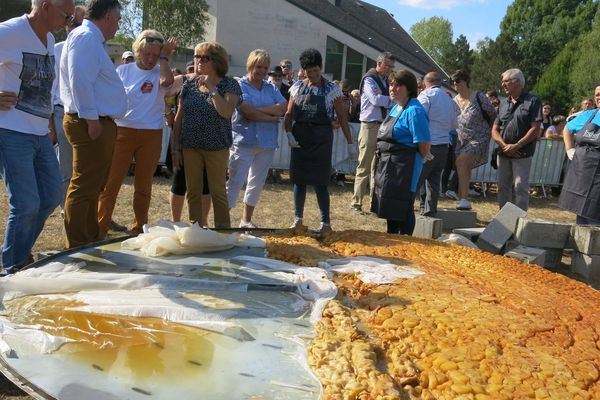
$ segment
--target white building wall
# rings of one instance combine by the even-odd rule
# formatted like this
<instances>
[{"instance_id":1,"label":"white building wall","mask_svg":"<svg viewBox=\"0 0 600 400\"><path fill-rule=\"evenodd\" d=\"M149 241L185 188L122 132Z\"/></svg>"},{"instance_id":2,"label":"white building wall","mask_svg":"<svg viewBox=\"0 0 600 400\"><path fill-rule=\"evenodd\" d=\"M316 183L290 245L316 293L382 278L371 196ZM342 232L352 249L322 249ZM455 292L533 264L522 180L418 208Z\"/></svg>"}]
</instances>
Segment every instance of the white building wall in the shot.
<instances>
[{"instance_id":1,"label":"white building wall","mask_svg":"<svg viewBox=\"0 0 600 400\"><path fill-rule=\"evenodd\" d=\"M257 48L264 48L272 55L272 68L283 58L290 58L294 65L294 71L298 69L298 56L303 50L313 47L319 50L325 58L327 36L334 38L369 58L376 59L379 51L372 47L339 30L310 14L283 0L209 0L209 12L213 18L217 20L216 26L212 28L213 36L207 36L207 40L215 40L223 45L230 55L230 75L240 76L245 74L245 62L250 51ZM400 60L398 67L405 67Z\"/></svg>"}]
</instances>

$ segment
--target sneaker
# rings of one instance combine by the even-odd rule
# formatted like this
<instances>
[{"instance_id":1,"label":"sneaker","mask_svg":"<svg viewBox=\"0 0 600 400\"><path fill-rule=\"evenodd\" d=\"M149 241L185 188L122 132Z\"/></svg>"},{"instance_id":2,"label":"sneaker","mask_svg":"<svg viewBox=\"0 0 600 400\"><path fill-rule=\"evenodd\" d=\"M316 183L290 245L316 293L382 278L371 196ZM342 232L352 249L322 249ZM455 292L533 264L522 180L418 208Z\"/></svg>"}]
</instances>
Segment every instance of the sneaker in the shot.
<instances>
[{"instance_id":1,"label":"sneaker","mask_svg":"<svg viewBox=\"0 0 600 400\"><path fill-rule=\"evenodd\" d=\"M239 226L239 228L248 229L258 229L258 227L251 221L245 221L241 220Z\"/></svg>"},{"instance_id":2,"label":"sneaker","mask_svg":"<svg viewBox=\"0 0 600 400\"><path fill-rule=\"evenodd\" d=\"M324 236L327 235L332 232L332 229L330 224L321 223L320 226L319 230L317 232L320 236Z\"/></svg>"},{"instance_id":3,"label":"sneaker","mask_svg":"<svg viewBox=\"0 0 600 400\"><path fill-rule=\"evenodd\" d=\"M118 232L128 232L128 228L125 226L121 225L117 223L113 220L112 219L109 225L109 230L115 231Z\"/></svg>"},{"instance_id":4,"label":"sneaker","mask_svg":"<svg viewBox=\"0 0 600 400\"><path fill-rule=\"evenodd\" d=\"M471 203L466 199L460 199L457 203L456 209L459 210L471 210L472 208Z\"/></svg>"},{"instance_id":5,"label":"sneaker","mask_svg":"<svg viewBox=\"0 0 600 400\"><path fill-rule=\"evenodd\" d=\"M481 194L477 191L473 189L469 189L468 194L470 195L468 196L474 197L481 196Z\"/></svg>"},{"instance_id":6,"label":"sneaker","mask_svg":"<svg viewBox=\"0 0 600 400\"><path fill-rule=\"evenodd\" d=\"M458 201L459 199L459 198L456 192L452 190L447 190L445 194L447 198L453 199Z\"/></svg>"},{"instance_id":7,"label":"sneaker","mask_svg":"<svg viewBox=\"0 0 600 400\"><path fill-rule=\"evenodd\" d=\"M294 222L293 223L288 229L289 229L297 233L301 233L307 231L307 227L303 224L303 219L301 218L295 218Z\"/></svg>"},{"instance_id":8,"label":"sneaker","mask_svg":"<svg viewBox=\"0 0 600 400\"><path fill-rule=\"evenodd\" d=\"M362 208L360 205L353 205L351 208L352 212L355 214L360 215L364 215L364 211L363 213Z\"/></svg>"}]
</instances>

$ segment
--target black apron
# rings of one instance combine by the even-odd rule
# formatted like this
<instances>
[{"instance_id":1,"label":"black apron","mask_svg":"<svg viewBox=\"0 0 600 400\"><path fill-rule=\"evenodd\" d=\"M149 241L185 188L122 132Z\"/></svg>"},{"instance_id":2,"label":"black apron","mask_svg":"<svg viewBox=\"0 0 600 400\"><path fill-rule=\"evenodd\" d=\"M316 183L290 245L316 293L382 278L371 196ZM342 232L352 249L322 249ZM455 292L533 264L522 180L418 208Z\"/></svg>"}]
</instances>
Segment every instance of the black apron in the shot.
<instances>
[{"instance_id":1,"label":"black apron","mask_svg":"<svg viewBox=\"0 0 600 400\"><path fill-rule=\"evenodd\" d=\"M402 112L395 117L387 116L380 126L377 139L375 180L371 206L371 211L381 218L397 221L405 221L409 208L413 208L414 194L411 190L412 179L417 149L396 142L392 136L393 129Z\"/></svg>"},{"instance_id":2,"label":"black apron","mask_svg":"<svg viewBox=\"0 0 600 400\"><path fill-rule=\"evenodd\" d=\"M571 211L579 216L596 220L600 219L600 127L592 122L597 112L597 110L590 118L583 128L574 135L575 147L574 159L570 161L559 200L559 206L564 209Z\"/></svg>"},{"instance_id":3,"label":"black apron","mask_svg":"<svg viewBox=\"0 0 600 400\"><path fill-rule=\"evenodd\" d=\"M303 83L294 102L293 113L294 123L292 132L300 147L291 149L290 170L290 181L295 184L319 186L328 184L332 166L333 129L330 119L327 114L326 101L326 88L324 79L316 94L303 94L308 84Z\"/></svg>"}]
</instances>

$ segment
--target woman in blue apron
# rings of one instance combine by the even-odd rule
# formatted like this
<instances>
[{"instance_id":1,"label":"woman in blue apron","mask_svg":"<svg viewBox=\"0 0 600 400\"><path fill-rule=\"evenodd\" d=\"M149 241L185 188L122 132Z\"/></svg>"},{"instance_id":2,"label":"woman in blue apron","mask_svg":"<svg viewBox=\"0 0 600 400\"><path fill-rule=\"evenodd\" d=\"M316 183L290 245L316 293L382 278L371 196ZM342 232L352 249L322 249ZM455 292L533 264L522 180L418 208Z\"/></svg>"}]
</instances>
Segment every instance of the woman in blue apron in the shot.
<instances>
[{"instance_id":1,"label":"woman in blue apron","mask_svg":"<svg viewBox=\"0 0 600 400\"><path fill-rule=\"evenodd\" d=\"M408 70L398 70L391 74L389 80L390 98L396 103L381 125L379 130L377 140L375 181L371 209L377 216L387 220L387 232L411 235L415 227L414 202L416 188L424 160L429 153L431 142L427 112L416 98L418 93L416 77Z\"/></svg>"},{"instance_id":2,"label":"woman in blue apron","mask_svg":"<svg viewBox=\"0 0 600 400\"><path fill-rule=\"evenodd\" d=\"M316 49L308 49L301 53L300 60L301 67L305 72L307 79L294 83L290 90L290 98L285 118L285 127L291 151L290 168L290 178L294 186L294 196L295 218L293 225L289 228L296 230L307 230L302 223L307 184L314 186L321 215L321 225L318 233L323 234L331 232L329 210L329 193L327 188L332 166L331 162L333 138L332 122L336 113L340 125L348 143L349 152L353 155L352 139L347 121L347 116L343 111L343 95L338 85L321 77L322 59L321 55Z\"/></svg>"},{"instance_id":3,"label":"woman in blue apron","mask_svg":"<svg viewBox=\"0 0 600 400\"><path fill-rule=\"evenodd\" d=\"M576 214L576 224L600 225L600 114L597 109L581 112L576 118L567 123L563 133L566 153L570 161L559 200L559 206ZM596 86L595 95L596 106L600 108L600 86Z\"/></svg>"}]
</instances>

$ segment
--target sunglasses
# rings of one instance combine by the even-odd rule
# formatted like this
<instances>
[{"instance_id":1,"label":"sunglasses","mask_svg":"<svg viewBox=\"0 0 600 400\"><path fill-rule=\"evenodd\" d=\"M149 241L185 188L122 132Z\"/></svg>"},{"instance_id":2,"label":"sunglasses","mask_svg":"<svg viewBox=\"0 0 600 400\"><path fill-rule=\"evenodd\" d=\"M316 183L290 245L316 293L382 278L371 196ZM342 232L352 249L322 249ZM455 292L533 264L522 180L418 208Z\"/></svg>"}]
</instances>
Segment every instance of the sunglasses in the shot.
<instances>
[{"instance_id":1,"label":"sunglasses","mask_svg":"<svg viewBox=\"0 0 600 400\"><path fill-rule=\"evenodd\" d=\"M162 44L164 43L164 40L160 38L150 37L152 36L147 36L142 38L142 40L144 40L148 43L152 43L156 42Z\"/></svg>"},{"instance_id":2,"label":"sunglasses","mask_svg":"<svg viewBox=\"0 0 600 400\"><path fill-rule=\"evenodd\" d=\"M208 55L200 55L196 54L195 56L194 54L194 58L198 60L203 63L205 63L209 61L211 61L211 57Z\"/></svg>"},{"instance_id":3,"label":"sunglasses","mask_svg":"<svg viewBox=\"0 0 600 400\"><path fill-rule=\"evenodd\" d=\"M72 24L74 20L74 16L66 13L62 10L52 3L50 2L49 4L53 6L64 18L65 22L68 22Z\"/></svg>"}]
</instances>

